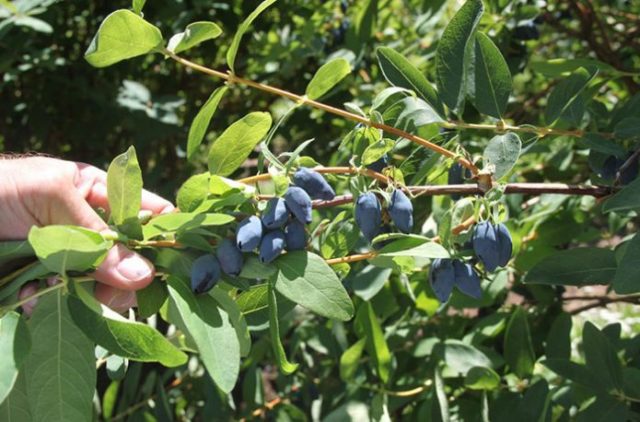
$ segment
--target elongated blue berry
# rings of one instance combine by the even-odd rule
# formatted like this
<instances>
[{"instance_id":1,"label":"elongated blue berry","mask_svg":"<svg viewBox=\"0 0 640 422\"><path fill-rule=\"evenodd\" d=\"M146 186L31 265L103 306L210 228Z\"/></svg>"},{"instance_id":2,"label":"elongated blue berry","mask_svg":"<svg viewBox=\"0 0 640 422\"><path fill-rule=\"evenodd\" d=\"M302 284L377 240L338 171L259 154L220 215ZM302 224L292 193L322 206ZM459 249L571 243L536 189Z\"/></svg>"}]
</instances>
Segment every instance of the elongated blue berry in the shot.
<instances>
[{"instance_id":1,"label":"elongated blue berry","mask_svg":"<svg viewBox=\"0 0 640 422\"><path fill-rule=\"evenodd\" d=\"M265 234L260 244L259 257L261 262L266 263L270 263L279 256L286 246L285 236L283 230L274 230Z\"/></svg>"},{"instance_id":2,"label":"elongated blue berry","mask_svg":"<svg viewBox=\"0 0 640 422\"><path fill-rule=\"evenodd\" d=\"M355 209L355 219L358 226L366 239L370 241L381 232L381 207L376 195L372 192L367 192L360 195L357 199Z\"/></svg>"},{"instance_id":3,"label":"elongated blue berry","mask_svg":"<svg viewBox=\"0 0 640 422\"><path fill-rule=\"evenodd\" d=\"M301 250L305 249L307 242L307 237L304 225L297 220L293 220L285 226L285 234L286 248L290 251Z\"/></svg>"},{"instance_id":4,"label":"elongated blue berry","mask_svg":"<svg viewBox=\"0 0 640 422\"><path fill-rule=\"evenodd\" d=\"M499 266L499 252L498 243L494 226L487 221L485 221L480 223L476 224L472 238L473 248L476 255L483 264L487 271L492 272Z\"/></svg>"},{"instance_id":5,"label":"elongated blue berry","mask_svg":"<svg viewBox=\"0 0 640 422\"><path fill-rule=\"evenodd\" d=\"M309 224L312 220L312 208L311 199L307 193L302 188L294 186L290 186L284 196L285 203L287 208L294 216L297 219L304 224Z\"/></svg>"},{"instance_id":6,"label":"elongated blue berry","mask_svg":"<svg viewBox=\"0 0 640 422\"><path fill-rule=\"evenodd\" d=\"M231 276L238 276L241 271L243 263L243 254L231 240L227 239L223 239L218 246L216 250L216 256L219 262L221 268L224 273Z\"/></svg>"},{"instance_id":7,"label":"elongated blue berry","mask_svg":"<svg viewBox=\"0 0 640 422\"><path fill-rule=\"evenodd\" d=\"M404 233L410 233L413 227L413 208L410 200L402 190L394 189L391 196L388 210L392 220L399 230Z\"/></svg>"},{"instance_id":8,"label":"elongated blue berry","mask_svg":"<svg viewBox=\"0 0 640 422\"><path fill-rule=\"evenodd\" d=\"M302 167L296 171L293 177L293 181L295 185L305 190L311 198L315 199L330 200L335 197L335 193L333 189L322 175L315 171Z\"/></svg>"},{"instance_id":9,"label":"elongated blue berry","mask_svg":"<svg viewBox=\"0 0 640 422\"><path fill-rule=\"evenodd\" d=\"M512 255L512 239L510 233L505 225L500 223L494 226L497 242L498 240L498 265L503 267L507 265Z\"/></svg>"},{"instance_id":10,"label":"elongated blue berry","mask_svg":"<svg viewBox=\"0 0 640 422\"><path fill-rule=\"evenodd\" d=\"M201 294L211 290L216 285L219 280L221 275L221 271L219 263L216 257L210 254L209 254L198 257L193 263L191 270L191 288L194 293Z\"/></svg>"},{"instance_id":11,"label":"elongated blue berry","mask_svg":"<svg viewBox=\"0 0 640 422\"><path fill-rule=\"evenodd\" d=\"M482 296L481 283L480 277L478 275L471 265L455 259L453 263L455 274L455 285L461 292L468 296L478 299Z\"/></svg>"},{"instance_id":12,"label":"elongated blue berry","mask_svg":"<svg viewBox=\"0 0 640 422\"><path fill-rule=\"evenodd\" d=\"M244 252L252 251L258 247L263 234L262 223L258 217L254 216L250 216L241 222L238 226L236 234L236 244L239 249Z\"/></svg>"},{"instance_id":13,"label":"elongated blue berry","mask_svg":"<svg viewBox=\"0 0 640 422\"><path fill-rule=\"evenodd\" d=\"M451 295L455 282L455 272L452 259L442 259L438 258L432 262L429 276L434 293L440 302L446 302Z\"/></svg>"},{"instance_id":14,"label":"elongated blue berry","mask_svg":"<svg viewBox=\"0 0 640 422\"><path fill-rule=\"evenodd\" d=\"M282 227L286 223L289 214L284 200L280 198L273 198L268 201L267 206L262 216L262 222L265 228L269 229L273 229Z\"/></svg>"}]
</instances>

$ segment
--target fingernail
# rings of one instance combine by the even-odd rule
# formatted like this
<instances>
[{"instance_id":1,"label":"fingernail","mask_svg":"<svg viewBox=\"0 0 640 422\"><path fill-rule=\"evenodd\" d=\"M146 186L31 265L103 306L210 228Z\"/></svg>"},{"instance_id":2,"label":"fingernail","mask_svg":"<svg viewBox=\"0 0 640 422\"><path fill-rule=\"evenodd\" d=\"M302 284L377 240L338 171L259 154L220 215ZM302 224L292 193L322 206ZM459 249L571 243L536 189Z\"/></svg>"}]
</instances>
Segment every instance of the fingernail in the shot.
<instances>
[{"instance_id":1,"label":"fingernail","mask_svg":"<svg viewBox=\"0 0 640 422\"><path fill-rule=\"evenodd\" d=\"M121 259L116 268L116 271L124 278L131 281L138 281L150 277L152 270L150 264L139 255L135 253L131 253Z\"/></svg>"},{"instance_id":2,"label":"fingernail","mask_svg":"<svg viewBox=\"0 0 640 422\"><path fill-rule=\"evenodd\" d=\"M168 205L159 213L162 214L166 214L174 212L176 208L172 205Z\"/></svg>"},{"instance_id":3,"label":"fingernail","mask_svg":"<svg viewBox=\"0 0 640 422\"><path fill-rule=\"evenodd\" d=\"M33 295L37 292L38 288L38 284L34 282L35 283L29 283L23 287L20 291L18 295L18 299L21 300ZM35 298L21 305L22 309L25 315L30 316L33 312L34 309L37 304L38 299Z\"/></svg>"}]
</instances>

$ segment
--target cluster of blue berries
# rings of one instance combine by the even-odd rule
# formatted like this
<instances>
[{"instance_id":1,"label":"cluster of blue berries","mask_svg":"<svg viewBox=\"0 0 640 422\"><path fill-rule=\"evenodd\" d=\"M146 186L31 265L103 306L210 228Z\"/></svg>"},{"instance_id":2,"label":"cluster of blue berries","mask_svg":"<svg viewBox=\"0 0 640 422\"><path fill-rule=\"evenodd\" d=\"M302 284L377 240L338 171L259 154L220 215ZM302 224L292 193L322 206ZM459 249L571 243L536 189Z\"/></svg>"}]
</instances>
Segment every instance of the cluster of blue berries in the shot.
<instances>
[{"instance_id":1,"label":"cluster of blue berries","mask_svg":"<svg viewBox=\"0 0 640 422\"><path fill-rule=\"evenodd\" d=\"M358 196L355 207L355 219L357 224L365 238L370 242L381 233L390 231L390 228L383 226L382 219L382 207L375 193L371 192L367 192ZM401 189L394 189L391 194L387 209L389 216L398 230L404 233L410 233L413 227L413 207L411 201Z\"/></svg>"},{"instance_id":2,"label":"cluster of blue berries","mask_svg":"<svg viewBox=\"0 0 640 422\"><path fill-rule=\"evenodd\" d=\"M205 293L215 286L223 273L236 278L240 273L244 261L243 254L258 250L260 262L270 263L286 250L290 251L301 250L306 247L307 241L305 226L312 222L312 199L329 200L335 198L335 192L324 178L317 172L301 167L293 176L293 186L289 187L282 198L276 197L269 200L261 217L251 215L240 222L236 231L235 243L229 239L223 239L217 248L215 255L209 254L200 257L194 261L191 271L191 288L197 294Z\"/></svg>"},{"instance_id":3,"label":"cluster of blue berries","mask_svg":"<svg viewBox=\"0 0 640 422\"><path fill-rule=\"evenodd\" d=\"M430 280L435 294L440 302L446 302L452 293L454 286L467 295L479 299L482 295L480 277L472 265L459 259L435 259L431 265ZM477 258L483 265L486 271L491 272L495 271L498 266L505 267L512 256L512 238L507 228L502 224L491 224L488 220L475 225L472 237L472 247Z\"/></svg>"}]
</instances>

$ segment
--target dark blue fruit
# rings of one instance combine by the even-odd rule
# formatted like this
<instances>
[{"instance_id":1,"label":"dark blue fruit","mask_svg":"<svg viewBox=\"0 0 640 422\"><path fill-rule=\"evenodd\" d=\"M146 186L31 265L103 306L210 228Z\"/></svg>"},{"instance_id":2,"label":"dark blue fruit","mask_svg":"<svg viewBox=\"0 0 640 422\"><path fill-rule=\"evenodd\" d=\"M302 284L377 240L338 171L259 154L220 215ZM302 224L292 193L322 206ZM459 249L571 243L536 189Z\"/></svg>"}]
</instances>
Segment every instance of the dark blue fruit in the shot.
<instances>
[{"instance_id":1,"label":"dark blue fruit","mask_svg":"<svg viewBox=\"0 0 640 422\"><path fill-rule=\"evenodd\" d=\"M483 264L487 271L492 272L499 266L499 249L494 226L487 221L485 221L478 224L476 224L472 238L473 248L476 255Z\"/></svg>"},{"instance_id":2,"label":"dark blue fruit","mask_svg":"<svg viewBox=\"0 0 640 422\"><path fill-rule=\"evenodd\" d=\"M275 230L265 234L260 244L259 257L261 262L265 263L269 263L278 257L285 248L286 244L284 231L280 230Z\"/></svg>"},{"instance_id":3,"label":"dark blue fruit","mask_svg":"<svg viewBox=\"0 0 640 422\"><path fill-rule=\"evenodd\" d=\"M507 265L507 264L511 258L513 245L511 236L506 226L500 223L494 226L494 229L496 234L496 238L498 242L498 265L503 267Z\"/></svg>"},{"instance_id":4,"label":"dark blue fruit","mask_svg":"<svg viewBox=\"0 0 640 422\"><path fill-rule=\"evenodd\" d=\"M448 184L462 184L464 181L464 175L463 177L464 170L463 166L456 162L450 166L448 173Z\"/></svg>"},{"instance_id":5,"label":"dark blue fruit","mask_svg":"<svg viewBox=\"0 0 640 422\"><path fill-rule=\"evenodd\" d=\"M209 254L198 257L193 263L191 270L191 288L194 293L201 294L211 290L219 280L221 275L220 265L216 257L210 254Z\"/></svg>"},{"instance_id":6,"label":"dark blue fruit","mask_svg":"<svg viewBox=\"0 0 640 422\"><path fill-rule=\"evenodd\" d=\"M477 299L481 298L482 294L480 277L478 275L471 265L458 260L454 260L453 264L455 272L455 285L460 291L466 295Z\"/></svg>"},{"instance_id":7,"label":"dark blue fruit","mask_svg":"<svg viewBox=\"0 0 640 422\"><path fill-rule=\"evenodd\" d=\"M262 222L265 228L269 229L273 229L282 227L286 223L289 214L284 200L280 198L273 198L268 201L267 206L265 210L262 215Z\"/></svg>"},{"instance_id":8,"label":"dark blue fruit","mask_svg":"<svg viewBox=\"0 0 640 422\"><path fill-rule=\"evenodd\" d=\"M239 275L241 271L243 263L243 254L231 240L227 239L223 239L216 249L216 256L223 272L228 275L235 277Z\"/></svg>"},{"instance_id":9,"label":"dark blue fruit","mask_svg":"<svg viewBox=\"0 0 640 422\"><path fill-rule=\"evenodd\" d=\"M293 181L295 185L305 190L311 198L315 199L330 200L335 197L335 193L333 189L321 174L315 171L302 167L296 171L293 177Z\"/></svg>"},{"instance_id":10,"label":"dark blue fruit","mask_svg":"<svg viewBox=\"0 0 640 422\"><path fill-rule=\"evenodd\" d=\"M413 227L413 208L410 200L402 190L394 189L391 195L388 210L392 220L399 230L404 233L410 233Z\"/></svg>"},{"instance_id":11,"label":"dark blue fruit","mask_svg":"<svg viewBox=\"0 0 640 422\"><path fill-rule=\"evenodd\" d=\"M297 220L292 220L285 228L285 238L288 251L302 250L306 248L307 241L305 228L303 224Z\"/></svg>"},{"instance_id":12,"label":"dark blue fruit","mask_svg":"<svg viewBox=\"0 0 640 422\"><path fill-rule=\"evenodd\" d=\"M616 174L618 170L619 165L619 161L614 155L610 155L604 162L599 172L599 176L603 178L603 179L612 180L616 177Z\"/></svg>"},{"instance_id":13,"label":"dark blue fruit","mask_svg":"<svg viewBox=\"0 0 640 422\"><path fill-rule=\"evenodd\" d=\"M239 249L244 252L248 252L253 250L258 247L263 234L262 223L260 219L255 216L251 216L242 221L239 225L236 234L236 244Z\"/></svg>"},{"instance_id":14,"label":"dark blue fruit","mask_svg":"<svg viewBox=\"0 0 640 422\"><path fill-rule=\"evenodd\" d=\"M304 224L309 224L312 220L312 208L311 199L307 193L300 187L293 186L288 188L288 189L284 196L285 203L287 208L294 216L297 219Z\"/></svg>"},{"instance_id":15,"label":"dark blue fruit","mask_svg":"<svg viewBox=\"0 0 640 422\"><path fill-rule=\"evenodd\" d=\"M381 211L381 207L376 196L373 192L368 192L360 195L357 199L355 209L355 219L358 226L366 239L370 241L380 233L382 216Z\"/></svg>"},{"instance_id":16,"label":"dark blue fruit","mask_svg":"<svg viewBox=\"0 0 640 422\"><path fill-rule=\"evenodd\" d=\"M446 302L451 294L456 281L455 272L452 259L435 259L432 263L429 277L431 282L432 287L436 296L440 302Z\"/></svg>"},{"instance_id":17,"label":"dark blue fruit","mask_svg":"<svg viewBox=\"0 0 640 422\"><path fill-rule=\"evenodd\" d=\"M623 185L629 184L631 182L638 176L639 170L638 158L635 158L625 169L620 172L620 183ZM619 160L619 168L626 162L626 158L625 160Z\"/></svg>"},{"instance_id":18,"label":"dark blue fruit","mask_svg":"<svg viewBox=\"0 0 640 422\"><path fill-rule=\"evenodd\" d=\"M385 153L381 158L374 162L368 165L367 164L367 168L373 171L380 173L388 166L388 157Z\"/></svg>"},{"instance_id":19,"label":"dark blue fruit","mask_svg":"<svg viewBox=\"0 0 640 422\"><path fill-rule=\"evenodd\" d=\"M538 39L540 35L538 28L532 23L522 24L513 29L513 38L525 41Z\"/></svg>"}]
</instances>

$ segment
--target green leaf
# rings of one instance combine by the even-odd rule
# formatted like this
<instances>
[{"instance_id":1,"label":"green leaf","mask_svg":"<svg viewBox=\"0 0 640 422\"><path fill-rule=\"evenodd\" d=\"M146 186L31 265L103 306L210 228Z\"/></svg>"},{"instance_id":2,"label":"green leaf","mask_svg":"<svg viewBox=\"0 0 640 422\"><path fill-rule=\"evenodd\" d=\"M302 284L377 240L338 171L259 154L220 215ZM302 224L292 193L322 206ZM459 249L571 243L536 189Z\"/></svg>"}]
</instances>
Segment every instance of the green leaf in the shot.
<instances>
[{"instance_id":1,"label":"green leaf","mask_svg":"<svg viewBox=\"0 0 640 422\"><path fill-rule=\"evenodd\" d=\"M111 245L99 233L79 227L72 226L53 225L40 228L35 226L29 232L28 239L38 258L50 271L60 274L64 274L68 271L86 271L97 267L103 259Z\"/></svg>"},{"instance_id":2,"label":"green leaf","mask_svg":"<svg viewBox=\"0 0 640 422\"><path fill-rule=\"evenodd\" d=\"M18 372L28 355L31 348L31 337L26 325L18 313L12 311L7 313L0 318L0 356L3 356L0 360L0 404L4 401L11 391L18 377Z\"/></svg>"},{"instance_id":3,"label":"green leaf","mask_svg":"<svg viewBox=\"0 0 640 422\"><path fill-rule=\"evenodd\" d=\"M288 253L277 259L275 263L279 270L276 276L275 289L284 296L290 300L322 316L347 321L353 316L354 311L353 304L342 284L329 265L320 256L304 251L297 251Z\"/></svg>"},{"instance_id":4,"label":"green leaf","mask_svg":"<svg viewBox=\"0 0 640 422\"><path fill-rule=\"evenodd\" d=\"M141 238L141 229L138 217L141 207L142 190L143 184L141 171L137 159L135 148L132 146L124 153L116 157L109 166L107 173L107 192L111 218L121 231L130 236L136 238Z\"/></svg>"},{"instance_id":5,"label":"green leaf","mask_svg":"<svg viewBox=\"0 0 640 422\"><path fill-rule=\"evenodd\" d=\"M0 242L0 265L3 265L10 261L15 260L26 257L34 256L34 251L30 244L25 240L18 240L14 241L4 241Z\"/></svg>"},{"instance_id":6,"label":"green leaf","mask_svg":"<svg viewBox=\"0 0 640 422\"><path fill-rule=\"evenodd\" d=\"M208 293L215 299L218 304L229 316L229 318L236 332L240 347L240 353L242 357L248 356L251 350L251 338L246 321L237 303L230 297L228 293L219 287L216 287Z\"/></svg>"},{"instance_id":7,"label":"green leaf","mask_svg":"<svg viewBox=\"0 0 640 422\"><path fill-rule=\"evenodd\" d=\"M581 67L591 68L592 67L597 68L602 71L606 71L610 72L616 70L611 66L598 60L582 58L576 59L569 59L559 58L542 61L543 60L535 60L528 63L528 67L532 70L540 73L548 77L568 76L573 71Z\"/></svg>"},{"instance_id":8,"label":"green leaf","mask_svg":"<svg viewBox=\"0 0 640 422\"><path fill-rule=\"evenodd\" d=\"M365 345L367 352L372 359L376 372L384 384L388 382L391 370L391 355L379 321L376 316L370 302L363 302L358 311L356 322L362 329L365 340Z\"/></svg>"},{"instance_id":9,"label":"green leaf","mask_svg":"<svg viewBox=\"0 0 640 422\"><path fill-rule=\"evenodd\" d=\"M627 154L624 148L623 148L612 140L603 137L596 133L586 133L584 136L578 139L578 145L608 155L614 155L620 158L624 158Z\"/></svg>"},{"instance_id":10,"label":"green leaf","mask_svg":"<svg viewBox=\"0 0 640 422\"><path fill-rule=\"evenodd\" d=\"M340 377L343 381L347 382L352 380L360 364L360 361L366 342L364 338L359 340L346 350L343 353L340 358Z\"/></svg>"},{"instance_id":11,"label":"green leaf","mask_svg":"<svg viewBox=\"0 0 640 422\"><path fill-rule=\"evenodd\" d=\"M146 0L132 0L132 8L135 14L141 15L142 14L142 10L146 2Z\"/></svg>"},{"instance_id":12,"label":"green leaf","mask_svg":"<svg viewBox=\"0 0 640 422\"><path fill-rule=\"evenodd\" d=\"M226 93L229 88L226 86L216 88L205 103L200 109L194 118L189 129L187 147L187 157L190 161L194 159L199 146L204 138L206 131L215 112L222 98Z\"/></svg>"},{"instance_id":13,"label":"green leaf","mask_svg":"<svg viewBox=\"0 0 640 422\"><path fill-rule=\"evenodd\" d=\"M24 372L21 372L17 378L10 393L3 402L0 402L0 420L5 421L29 422L33 420L30 413L29 398L27 397L26 382Z\"/></svg>"},{"instance_id":14,"label":"green leaf","mask_svg":"<svg viewBox=\"0 0 640 422\"><path fill-rule=\"evenodd\" d=\"M323 96L343 79L351 73L351 67L348 61L342 58L336 58L322 65L316 72L306 89L305 95L310 99L315 100Z\"/></svg>"},{"instance_id":15,"label":"green leaf","mask_svg":"<svg viewBox=\"0 0 640 422\"><path fill-rule=\"evenodd\" d=\"M201 174L193 175L182 185L178 191L176 200L178 208L183 212L192 212L206 199L209 194L209 183L210 173L203 173Z\"/></svg>"},{"instance_id":16,"label":"green leaf","mask_svg":"<svg viewBox=\"0 0 640 422\"><path fill-rule=\"evenodd\" d=\"M105 67L123 60L150 53L160 47L163 41L162 35L159 29L146 21L134 12L127 10L117 10L106 17L85 53L85 58L93 67Z\"/></svg>"},{"instance_id":17,"label":"green leaf","mask_svg":"<svg viewBox=\"0 0 640 422\"><path fill-rule=\"evenodd\" d=\"M484 8L481 0L468 0L453 17L445 29L439 42L436 54L436 70L438 91L444 103L452 109L458 108L465 94L465 82L467 78L466 74L471 51L474 46L474 36L478 24L483 13Z\"/></svg>"},{"instance_id":18,"label":"green leaf","mask_svg":"<svg viewBox=\"0 0 640 422\"><path fill-rule=\"evenodd\" d=\"M435 345L433 353L440 358L447 365L447 369L455 376L463 375L464 377L473 367L492 367L491 362L485 354L476 348L461 341L452 339L448 339Z\"/></svg>"},{"instance_id":19,"label":"green leaf","mask_svg":"<svg viewBox=\"0 0 640 422\"><path fill-rule=\"evenodd\" d=\"M172 275L167 281L171 299L180 316L181 320L177 325L193 340L197 347L203 364L211 377L219 388L227 394L234 388L238 377L240 364L240 344L231 320L228 313L221 309L215 299L208 295L194 296L186 282Z\"/></svg>"},{"instance_id":20,"label":"green leaf","mask_svg":"<svg viewBox=\"0 0 640 422\"><path fill-rule=\"evenodd\" d=\"M235 73L235 60L242 37L249 28L255 19L267 8L273 4L277 0L263 0L258 6L238 27L233 39L226 54L227 63L232 73Z\"/></svg>"},{"instance_id":21,"label":"green leaf","mask_svg":"<svg viewBox=\"0 0 640 422\"><path fill-rule=\"evenodd\" d=\"M583 330L583 347L586 361L586 365L600 381L605 389L609 391L623 391L624 386L622 369L622 365L618 357L615 349L607 337L590 322L586 321Z\"/></svg>"},{"instance_id":22,"label":"green leaf","mask_svg":"<svg viewBox=\"0 0 640 422\"><path fill-rule=\"evenodd\" d=\"M614 252L608 249L600 248L591 248L585 247L553 252L541 260L530 269L523 280L527 283L559 285L575 285L579 286L595 284L608 284L613 280L617 266Z\"/></svg>"},{"instance_id":23,"label":"green leaf","mask_svg":"<svg viewBox=\"0 0 640 422\"><path fill-rule=\"evenodd\" d=\"M246 257L245 261L241 270L240 277L251 279L263 279L268 278L276 272L277 268L272 264L266 264L261 262L255 255L250 255Z\"/></svg>"},{"instance_id":24,"label":"green leaf","mask_svg":"<svg viewBox=\"0 0 640 422\"><path fill-rule=\"evenodd\" d=\"M136 291L136 295L138 311L139 318L148 318L157 313L165 302L168 296L168 292L165 283L156 278L148 286L143 289Z\"/></svg>"},{"instance_id":25,"label":"green leaf","mask_svg":"<svg viewBox=\"0 0 640 422\"><path fill-rule=\"evenodd\" d=\"M450 256L447 250L441 245L432 241L425 237L414 235L393 235L389 236L381 236L373 240L375 244L385 238L401 237L399 239L392 242L382 248L375 257L369 260L374 265L389 268L396 268L397 265L404 267L404 262L409 259L408 267L413 268L413 263L415 258L447 258Z\"/></svg>"},{"instance_id":26,"label":"green leaf","mask_svg":"<svg viewBox=\"0 0 640 422\"><path fill-rule=\"evenodd\" d=\"M475 63L474 67L475 75L474 92L472 96L472 101L479 112L498 118L502 117L505 111L512 88L512 80L508 65L505 60L500 51L489 37L483 33L477 32L475 38Z\"/></svg>"},{"instance_id":27,"label":"green leaf","mask_svg":"<svg viewBox=\"0 0 640 422\"><path fill-rule=\"evenodd\" d=\"M81 286L75 286L75 295L70 296L68 300L70 312L73 320L86 336L112 353L133 360L145 362L158 362L168 367L173 367L181 365L187 361L187 357L184 353L177 349L161 334L149 325L129 320L99 302Z\"/></svg>"},{"instance_id":28,"label":"green leaf","mask_svg":"<svg viewBox=\"0 0 640 422\"><path fill-rule=\"evenodd\" d=\"M475 390L493 390L499 387L500 383L500 376L490 368L486 367L472 367L467 373L465 377L465 386L470 389Z\"/></svg>"},{"instance_id":29,"label":"green leaf","mask_svg":"<svg viewBox=\"0 0 640 422\"><path fill-rule=\"evenodd\" d=\"M551 420L549 387L547 381L544 379L540 379L528 388L518 407L517 415L514 420L545 422Z\"/></svg>"},{"instance_id":30,"label":"green leaf","mask_svg":"<svg viewBox=\"0 0 640 422\"><path fill-rule=\"evenodd\" d=\"M549 96L545 112L545 120L548 125L553 125L568 108L575 102L591 80L596 76L596 71L591 72L581 66L569 76L558 83Z\"/></svg>"},{"instance_id":31,"label":"green leaf","mask_svg":"<svg viewBox=\"0 0 640 422\"><path fill-rule=\"evenodd\" d=\"M566 313L561 313L556 317L549 330L546 340L545 354L548 359L564 359L569 360L571 353L571 335L572 322L571 315Z\"/></svg>"},{"instance_id":32,"label":"green leaf","mask_svg":"<svg viewBox=\"0 0 640 422\"><path fill-rule=\"evenodd\" d=\"M389 268L381 268L371 265L365 267L351 278L351 285L355 294L366 301L371 300L384 286L393 271Z\"/></svg>"},{"instance_id":33,"label":"green leaf","mask_svg":"<svg viewBox=\"0 0 640 422\"><path fill-rule=\"evenodd\" d=\"M628 185L605 201L602 208L603 212L616 212L620 213L638 209L640 208L640 178L636 178Z\"/></svg>"},{"instance_id":34,"label":"green leaf","mask_svg":"<svg viewBox=\"0 0 640 422\"><path fill-rule=\"evenodd\" d=\"M605 392L604 391L603 385L595 374L588 368L584 365L575 363L565 359L547 359L541 362L541 363L555 373L576 383L595 391Z\"/></svg>"},{"instance_id":35,"label":"green leaf","mask_svg":"<svg viewBox=\"0 0 640 422\"><path fill-rule=\"evenodd\" d=\"M205 21L199 21L188 24L184 32L178 33L171 37L166 48L170 51L177 53L187 50L205 41L217 38L222 32L221 28L216 23Z\"/></svg>"},{"instance_id":36,"label":"green leaf","mask_svg":"<svg viewBox=\"0 0 640 422\"><path fill-rule=\"evenodd\" d=\"M575 420L578 422L598 422L621 421L625 421L630 420L629 415L630 408L626 403L610 396L604 395L599 395L593 403L579 412Z\"/></svg>"},{"instance_id":37,"label":"green leaf","mask_svg":"<svg viewBox=\"0 0 640 422\"><path fill-rule=\"evenodd\" d=\"M280 334L278 316L278 308L275 289L270 281L268 284L268 291L269 323L269 328L272 346L274 353L281 371L286 375L291 374L297 370L298 364L291 363L287 358L286 353L280 339Z\"/></svg>"},{"instance_id":38,"label":"green leaf","mask_svg":"<svg viewBox=\"0 0 640 422\"><path fill-rule=\"evenodd\" d=\"M497 180L508 174L518 160L521 150L521 139L514 133L509 132L503 135L498 135L492 138L485 149L483 155L483 160L486 167L490 166L494 166L493 176Z\"/></svg>"},{"instance_id":39,"label":"green leaf","mask_svg":"<svg viewBox=\"0 0 640 422\"><path fill-rule=\"evenodd\" d=\"M266 136L272 124L272 119L270 114L265 112L253 112L248 114L228 127L215 141L209 152L209 170L211 174L217 174L222 176L226 176L232 173L242 164L262 138Z\"/></svg>"},{"instance_id":40,"label":"green leaf","mask_svg":"<svg viewBox=\"0 0 640 422\"><path fill-rule=\"evenodd\" d=\"M386 47L379 47L376 52L379 64L385 78L391 85L411 90L413 91L428 103L442 116L444 115L444 109L438 93L435 89L422 73L417 69L403 56L392 48Z\"/></svg>"},{"instance_id":41,"label":"green leaf","mask_svg":"<svg viewBox=\"0 0 640 422\"><path fill-rule=\"evenodd\" d=\"M525 378L532 374L535 362L535 355L526 314L522 308L517 307L513 313L510 319L506 329L504 341L504 358L510 369L514 373L520 378Z\"/></svg>"},{"instance_id":42,"label":"green leaf","mask_svg":"<svg viewBox=\"0 0 640 422\"><path fill-rule=\"evenodd\" d=\"M364 151L362 155L362 165L367 165L371 164L375 162L381 158L386 154L393 149L396 143L393 139L383 138L368 146Z\"/></svg>"},{"instance_id":43,"label":"green leaf","mask_svg":"<svg viewBox=\"0 0 640 422\"><path fill-rule=\"evenodd\" d=\"M618 294L630 294L640 292L640 237L636 233L628 243L621 260L615 272L615 275L613 281L613 289Z\"/></svg>"},{"instance_id":44,"label":"green leaf","mask_svg":"<svg viewBox=\"0 0 640 422\"><path fill-rule=\"evenodd\" d=\"M183 232L204 227L220 226L228 224L236 220L233 215L218 213L188 213L182 212L180 213L172 213L159 215L151 219L143 228L144 237L148 239L161 234L176 232Z\"/></svg>"},{"instance_id":45,"label":"green leaf","mask_svg":"<svg viewBox=\"0 0 640 422\"><path fill-rule=\"evenodd\" d=\"M637 138L640 134L640 117L627 117L618 122L615 127L614 132L616 138L620 139L624 139Z\"/></svg>"},{"instance_id":46,"label":"green leaf","mask_svg":"<svg viewBox=\"0 0 640 422\"><path fill-rule=\"evenodd\" d=\"M29 403L32 420L52 422L84 422L93 419L93 409L92 400L96 386L96 367L93 344L71 319L66 296L59 289L40 298L28 325L32 340L31 352L23 365L26 382L26 393Z\"/></svg>"},{"instance_id":47,"label":"green leaf","mask_svg":"<svg viewBox=\"0 0 640 422\"><path fill-rule=\"evenodd\" d=\"M360 6L359 12L356 18L355 29L359 42L364 44L365 43L372 38L376 27L378 12L378 0L364 0Z\"/></svg>"}]
</instances>

